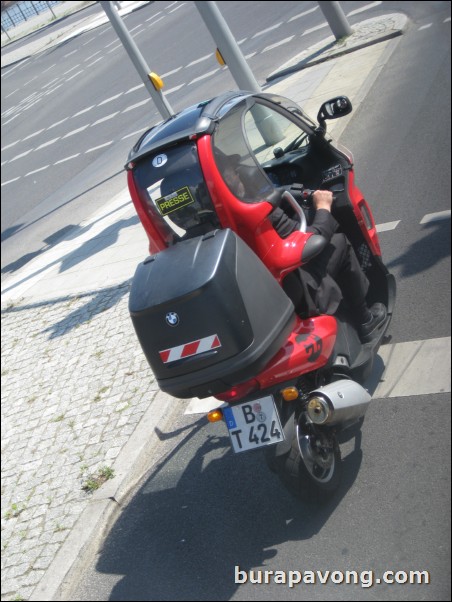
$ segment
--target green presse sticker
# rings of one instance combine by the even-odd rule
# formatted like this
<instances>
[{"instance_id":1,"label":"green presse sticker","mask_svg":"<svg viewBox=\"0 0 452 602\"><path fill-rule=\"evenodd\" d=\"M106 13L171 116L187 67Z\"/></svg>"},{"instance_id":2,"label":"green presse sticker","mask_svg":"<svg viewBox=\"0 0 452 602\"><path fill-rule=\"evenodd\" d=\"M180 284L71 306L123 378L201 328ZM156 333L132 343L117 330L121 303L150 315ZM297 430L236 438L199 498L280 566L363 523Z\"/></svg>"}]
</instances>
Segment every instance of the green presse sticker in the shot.
<instances>
[{"instance_id":1,"label":"green presse sticker","mask_svg":"<svg viewBox=\"0 0 452 602\"><path fill-rule=\"evenodd\" d=\"M160 211L163 216L182 208L194 202L195 201L187 185L186 186L170 194L160 198L155 201Z\"/></svg>"}]
</instances>

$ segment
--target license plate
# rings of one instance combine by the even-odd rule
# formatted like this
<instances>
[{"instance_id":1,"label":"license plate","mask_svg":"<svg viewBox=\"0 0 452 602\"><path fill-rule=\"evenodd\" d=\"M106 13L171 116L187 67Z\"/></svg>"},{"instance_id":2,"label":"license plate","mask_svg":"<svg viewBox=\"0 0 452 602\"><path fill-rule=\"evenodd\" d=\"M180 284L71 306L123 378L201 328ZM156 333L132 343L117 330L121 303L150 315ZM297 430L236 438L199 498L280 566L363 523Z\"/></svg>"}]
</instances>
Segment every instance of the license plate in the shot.
<instances>
[{"instance_id":1,"label":"license plate","mask_svg":"<svg viewBox=\"0 0 452 602\"><path fill-rule=\"evenodd\" d=\"M277 443L284 440L284 434L276 407L272 396L265 397L233 406L231 407L223 408L223 413L229 432L233 449L236 453Z\"/></svg>"}]
</instances>

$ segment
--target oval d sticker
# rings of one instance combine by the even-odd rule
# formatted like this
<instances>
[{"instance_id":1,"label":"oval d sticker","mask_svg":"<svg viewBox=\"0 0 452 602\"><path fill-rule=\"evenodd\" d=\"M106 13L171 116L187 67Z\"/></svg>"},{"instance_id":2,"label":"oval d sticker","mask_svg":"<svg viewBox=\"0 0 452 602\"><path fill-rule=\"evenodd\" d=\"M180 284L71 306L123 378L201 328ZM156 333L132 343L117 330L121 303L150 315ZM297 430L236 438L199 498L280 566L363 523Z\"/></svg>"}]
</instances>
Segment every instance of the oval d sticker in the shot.
<instances>
[{"instance_id":1,"label":"oval d sticker","mask_svg":"<svg viewBox=\"0 0 452 602\"><path fill-rule=\"evenodd\" d=\"M163 166L167 162L168 158L166 154L158 154L152 161L152 165L155 167L159 167Z\"/></svg>"}]
</instances>

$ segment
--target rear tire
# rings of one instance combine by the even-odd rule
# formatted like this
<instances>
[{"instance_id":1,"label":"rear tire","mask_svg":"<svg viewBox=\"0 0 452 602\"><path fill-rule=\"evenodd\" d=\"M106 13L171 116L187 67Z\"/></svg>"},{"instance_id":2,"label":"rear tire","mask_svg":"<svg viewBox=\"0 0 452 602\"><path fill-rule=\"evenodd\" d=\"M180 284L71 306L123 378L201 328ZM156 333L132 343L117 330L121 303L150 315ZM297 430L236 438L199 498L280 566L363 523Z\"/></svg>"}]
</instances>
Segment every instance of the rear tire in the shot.
<instances>
[{"instance_id":1,"label":"rear tire","mask_svg":"<svg viewBox=\"0 0 452 602\"><path fill-rule=\"evenodd\" d=\"M267 463L272 471L278 474L279 478L291 494L306 502L320 504L327 502L333 495L340 485L342 473L341 453L335 435L326 433L317 429L314 433L299 427L297 433L293 439L290 451L283 455L277 456L267 454Z\"/></svg>"}]
</instances>

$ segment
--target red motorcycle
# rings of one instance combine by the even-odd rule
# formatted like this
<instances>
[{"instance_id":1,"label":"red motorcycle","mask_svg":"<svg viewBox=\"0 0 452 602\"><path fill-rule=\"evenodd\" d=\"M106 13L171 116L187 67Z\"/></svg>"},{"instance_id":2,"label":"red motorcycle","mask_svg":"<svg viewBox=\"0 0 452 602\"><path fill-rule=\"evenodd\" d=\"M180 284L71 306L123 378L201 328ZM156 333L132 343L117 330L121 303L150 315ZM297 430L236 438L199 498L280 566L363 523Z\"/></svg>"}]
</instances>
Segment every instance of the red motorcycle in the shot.
<instances>
[{"instance_id":1,"label":"red motorcycle","mask_svg":"<svg viewBox=\"0 0 452 602\"><path fill-rule=\"evenodd\" d=\"M352 111L350 100L342 96L322 104L315 124L293 101L270 94L255 94L234 91L189 108L146 132L132 149L126 166L130 194L149 239L150 256L138 266L131 288L129 307L136 333L161 390L178 398L215 397L223 404L208 416L211 421L224 419L235 453L263 447L269 464L291 491L305 498L326 499L337 489L342 471L338 436L361 424L371 398L362 385L372 371L373 362L390 321L395 299L395 280L383 264L374 219L366 201L355 183L352 155L327 139L326 120L340 117ZM366 302L386 305L387 317L370 342L361 343L349 308L343 301L336 314L303 318L296 315L287 284L298 268L323 251L327 242L321 235L305 232L312 208L311 189L330 189L335 197L332 213L351 243L370 284ZM299 228L284 239L277 233L268 217L277 206L299 222Z\"/></svg>"}]
</instances>

